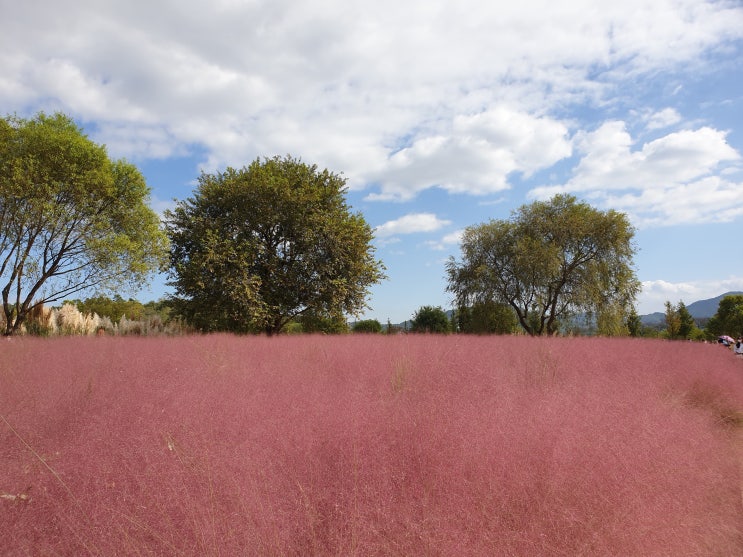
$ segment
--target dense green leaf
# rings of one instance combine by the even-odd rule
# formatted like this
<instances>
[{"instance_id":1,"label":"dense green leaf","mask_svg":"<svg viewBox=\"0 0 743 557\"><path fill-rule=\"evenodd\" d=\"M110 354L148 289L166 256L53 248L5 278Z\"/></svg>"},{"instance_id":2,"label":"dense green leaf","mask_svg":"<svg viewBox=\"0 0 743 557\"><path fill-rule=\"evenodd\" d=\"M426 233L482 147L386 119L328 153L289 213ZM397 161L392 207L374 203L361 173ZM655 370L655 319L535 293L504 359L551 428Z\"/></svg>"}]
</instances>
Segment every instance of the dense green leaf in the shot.
<instances>
[{"instance_id":1,"label":"dense green leaf","mask_svg":"<svg viewBox=\"0 0 743 557\"><path fill-rule=\"evenodd\" d=\"M240 170L230 168L220 173L201 175L196 193L167 214L167 227L171 242L171 285L175 287L180 312L202 330L279 333L291 321L299 322L305 314L307 324L325 320L336 322L342 313L354 314L364 308L368 287L383 278L383 265L373 257L372 230L360 214L352 213L345 201L345 180L339 176L289 157L257 160Z\"/></svg>"},{"instance_id":2,"label":"dense green leaf","mask_svg":"<svg viewBox=\"0 0 743 557\"><path fill-rule=\"evenodd\" d=\"M595 315L600 329L608 334L615 334L622 328L639 287L632 265L634 232L625 215L614 211L601 212L569 195L559 195L548 201L539 201L520 207L509 220L495 220L466 228L462 241L462 259L460 263L451 257L447 265L448 290L455 294L459 308L478 303L494 302L507 304L513 309L522 327L531 335L555 334L563 320L580 311Z\"/></svg>"},{"instance_id":3,"label":"dense green leaf","mask_svg":"<svg viewBox=\"0 0 743 557\"><path fill-rule=\"evenodd\" d=\"M167 238L161 228L158 216L148 207L149 190L140 172L127 161L109 159L105 148L90 141L70 118L61 114L49 116L42 113L29 120L13 117L0 119L0 273L5 321L5 334L12 334L19 329L32 309L40 304L57 301L83 290L110 292L122 287L139 288L152 272L163 265L167 251Z\"/></svg>"},{"instance_id":4,"label":"dense green leaf","mask_svg":"<svg viewBox=\"0 0 743 557\"><path fill-rule=\"evenodd\" d=\"M445 311L441 307L423 306L414 313L411 325L411 331L415 332L430 333L447 333L451 331L451 323Z\"/></svg>"}]
</instances>

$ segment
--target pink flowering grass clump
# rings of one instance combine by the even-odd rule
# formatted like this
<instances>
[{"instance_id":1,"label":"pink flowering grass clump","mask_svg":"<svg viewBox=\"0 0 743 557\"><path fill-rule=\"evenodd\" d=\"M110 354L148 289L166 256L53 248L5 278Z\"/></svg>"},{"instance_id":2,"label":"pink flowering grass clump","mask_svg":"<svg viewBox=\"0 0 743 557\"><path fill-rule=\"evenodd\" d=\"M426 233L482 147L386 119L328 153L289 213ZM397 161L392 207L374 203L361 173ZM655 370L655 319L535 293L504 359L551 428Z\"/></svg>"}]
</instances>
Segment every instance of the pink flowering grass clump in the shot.
<instances>
[{"instance_id":1,"label":"pink flowering grass clump","mask_svg":"<svg viewBox=\"0 0 743 557\"><path fill-rule=\"evenodd\" d=\"M0 368L0 530L2 555L637 555L743 555L743 513L740 465L743 419L743 363L717 345L628 339L437 336L243 337L217 335L174 338L109 338L13 339L5 343Z\"/></svg>"}]
</instances>

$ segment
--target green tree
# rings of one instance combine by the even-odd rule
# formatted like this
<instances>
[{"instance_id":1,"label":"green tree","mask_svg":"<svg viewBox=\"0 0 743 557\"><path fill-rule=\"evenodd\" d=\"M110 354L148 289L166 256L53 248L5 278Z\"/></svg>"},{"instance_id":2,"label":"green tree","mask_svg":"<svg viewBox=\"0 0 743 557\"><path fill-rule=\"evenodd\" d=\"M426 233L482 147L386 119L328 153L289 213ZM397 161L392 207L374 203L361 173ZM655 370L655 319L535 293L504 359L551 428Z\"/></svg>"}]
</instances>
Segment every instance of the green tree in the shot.
<instances>
[{"instance_id":1,"label":"green tree","mask_svg":"<svg viewBox=\"0 0 743 557\"><path fill-rule=\"evenodd\" d=\"M509 305L488 300L483 302L476 302L470 307L462 307L458 308L455 316L458 332L476 334L510 334L516 332L518 325L518 321L513 310Z\"/></svg>"},{"instance_id":2,"label":"green tree","mask_svg":"<svg viewBox=\"0 0 743 557\"><path fill-rule=\"evenodd\" d=\"M195 326L205 331L264 332L270 335L281 332L289 322L309 312L316 317L333 317L339 314L356 314L365 307L368 287L384 278L382 263L373 257L372 230L359 213L352 213L345 200L345 180L339 176L289 157L257 160L240 170L229 168L223 173L201 174L196 194L166 213L166 227L171 240L170 276L179 312Z\"/></svg>"},{"instance_id":3,"label":"green tree","mask_svg":"<svg viewBox=\"0 0 743 557\"><path fill-rule=\"evenodd\" d=\"M668 339L682 339L686 340L700 338L702 335L701 331L697 328L695 320L688 310L683 301L679 301L675 306L668 301L665 301L665 317L666 329L665 334Z\"/></svg>"},{"instance_id":4,"label":"green tree","mask_svg":"<svg viewBox=\"0 0 743 557\"><path fill-rule=\"evenodd\" d=\"M74 300L73 302L81 313L88 314L96 314L101 317L108 317L112 322L116 323L124 316L131 320L141 320L145 316L146 310L146 306L137 300L131 299L125 300L119 295L114 295L113 298L102 296L91 297L84 300Z\"/></svg>"},{"instance_id":5,"label":"green tree","mask_svg":"<svg viewBox=\"0 0 743 557\"><path fill-rule=\"evenodd\" d=\"M344 334L349 332L347 321L345 317L342 313L328 314L324 313L318 314L314 312L308 311L297 316L293 321L299 325L302 333Z\"/></svg>"},{"instance_id":6,"label":"green tree","mask_svg":"<svg viewBox=\"0 0 743 557\"><path fill-rule=\"evenodd\" d=\"M374 319L368 319L366 320L361 320L354 323L351 330L355 333L382 333L382 325L378 320Z\"/></svg>"},{"instance_id":7,"label":"green tree","mask_svg":"<svg viewBox=\"0 0 743 557\"><path fill-rule=\"evenodd\" d=\"M627 317L626 323L626 327L630 337L638 337L642 336L643 327L641 319L633 305Z\"/></svg>"},{"instance_id":8,"label":"green tree","mask_svg":"<svg viewBox=\"0 0 743 557\"><path fill-rule=\"evenodd\" d=\"M665 312L666 334L667 338L674 340L678 338L681 324L678 312L676 308L670 301L665 301Z\"/></svg>"},{"instance_id":9,"label":"green tree","mask_svg":"<svg viewBox=\"0 0 743 557\"><path fill-rule=\"evenodd\" d=\"M683 301L679 301L677 305L676 310L678 316L679 324L678 334L680 338L688 340L694 338L697 329L695 321L693 317L688 310Z\"/></svg>"},{"instance_id":10,"label":"green tree","mask_svg":"<svg viewBox=\"0 0 743 557\"><path fill-rule=\"evenodd\" d=\"M164 263L167 252L167 237L161 229L158 216L148 205L150 191L139 171L126 161L109 159L105 147L93 143L70 118L61 114L49 116L42 113L29 120L13 117L0 118L0 278L6 336L17 332L36 306L61 300L81 291L111 292L127 287L134 289L142 286L153 271Z\"/></svg>"},{"instance_id":11,"label":"green tree","mask_svg":"<svg viewBox=\"0 0 743 557\"><path fill-rule=\"evenodd\" d=\"M614 303L608 302L597 309L595 314L596 326L596 334L606 336L625 336L629 334L627 323L629 316L634 309L630 304L629 311L623 303Z\"/></svg>"},{"instance_id":12,"label":"green tree","mask_svg":"<svg viewBox=\"0 0 743 557\"><path fill-rule=\"evenodd\" d=\"M423 306L415 312L412 320L411 329L412 332L436 333L447 333L451 331L451 323L445 311L441 307Z\"/></svg>"},{"instance_id":13,"label":"green tree","mask_svg":"<svg viewBox=\"0 0 743 557\"><path fill-rule=\"evenodd\" d=\"M598 314L602 308L609 307L627 314L640 287L633 268L634 247L632 241L635 232L624 214L612 210L602 212L568 195L558 195L547 202L538 201L521 207L507 220L494 220L467 228L463 234L461 263L452 257L447 264L448 290L454 294L459 307L489 300L507 304L513 308L522 327L529 335L557 334L561 320L582 311Z\"/></svg>"},{"instance_id":14,"label":"green tree","mask_svg":"<svg viewBox=\"0 0 743 557\"><path fill-rule=\"evenodd\" d=\"M708 336L714 337L725 334L737 338L743 335L743 295L730 295L724 297L719 303L717 311L707 324L706 329Z\"/></svg>"}]
</instances>

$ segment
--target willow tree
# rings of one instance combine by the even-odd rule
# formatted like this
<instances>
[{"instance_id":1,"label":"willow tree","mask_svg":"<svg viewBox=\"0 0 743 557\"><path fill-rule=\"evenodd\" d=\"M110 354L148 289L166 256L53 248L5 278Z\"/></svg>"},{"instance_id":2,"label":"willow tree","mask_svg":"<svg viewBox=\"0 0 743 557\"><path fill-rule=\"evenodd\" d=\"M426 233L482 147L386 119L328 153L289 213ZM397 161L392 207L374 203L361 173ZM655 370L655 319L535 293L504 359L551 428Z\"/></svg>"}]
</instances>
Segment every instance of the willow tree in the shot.
<instances>
[{"instance_id":1,"label":"willow tree","mask_svg":"<svg viewBox=\"0 0 743 557\"><path fill-rule=\"evenodd\" d=\"M177 308L192 324L205 331L264 332L270 335L281 332L289 322L306 315L332 319L341 314L356 314L365 307L368 287L384 278L382 264L374 258L372 229L360 214L351 212L345 200L345 180L337 174L311 166L291 157L270 159L258 160L239 170L229 168L223 172L201 175L195 194L166 214L166 225L171 241L170 283L174 288Z\"/></svg>"},{"instance_id":2,"label":"willow tree","mask_svg":"<svg viewBox=\"0 0 743 557\"><path fill-rule=\"evenodd\" d=\"M530 335L555 334L559 329L560 323L580 312L592 313L600 323L608 318L607 307L614 319L621 321L630 311L639 286L633 267L634 248L633 243L634 230L624 214L611 210L602 212L568 195L558 195L548 201L537 201L519 208L506 220L494 220L465 229L461 245L462 255L461 261L450 258L447 264L448 290L453 293L460 307L489 301L508 304L515 312L522 327Z\"/></svg>"},{"instance_id":3,"label":"willow tree","mask_svg":"<svg viewBox=\"0 0 743 557\"><path fill-rule=\"evenodd\" d=\"M2 296L5 336L17 332L37 306L58 301L81 291L112 292L122 288L136 289L143 285L151 273L164 263L167 252L167 238L160 226L159 218L148 205L150 191L141 173L126 161L109 159L105 147L92 142L71 119L63 114L47 115L41 113L30 119L8 117L0 120L0 285Z\"/></svg>"}]
</instances>

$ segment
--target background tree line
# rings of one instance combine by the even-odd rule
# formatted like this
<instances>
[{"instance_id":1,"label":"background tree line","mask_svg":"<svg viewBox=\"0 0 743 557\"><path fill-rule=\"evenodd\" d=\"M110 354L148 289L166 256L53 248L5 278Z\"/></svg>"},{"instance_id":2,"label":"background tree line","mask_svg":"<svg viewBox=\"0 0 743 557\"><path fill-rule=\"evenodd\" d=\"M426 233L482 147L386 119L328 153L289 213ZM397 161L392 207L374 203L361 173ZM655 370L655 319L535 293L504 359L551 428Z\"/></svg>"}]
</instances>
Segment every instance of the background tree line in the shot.
<instances>
[{"instance_id":1,"label":"background tree line","mask_svg":"<svg viewBox=\"0 0 743 557\"><path fill-rule=\"evenodd\" d=\"M150 191L139 171L125 160L110 160L104 146L94 144L68 116L39 114L29 120L11 116L0 120L0 285L3 330L6 336L29 328L47 306L71 300L76 294L91 293L92 297L74 302L79 311L113 320L152 317L165 321L181 319L196 331L276 334L284 332L347 332L347 318L365 310L370 287L385 278L383 262L375 258L372 227L346 204L346 182L342 176L290 156L258 159L241 168L201 174L193 194L165 213L163 224L149 206ZM648 335L633 307L640 285L633 268L634 230L623 212L601 211L566 194L520 206L509 218L468 226L462 237L460 259L450 258L445 269L456 309L450 317L441 307L422 306L402 328L411 332L551 335L589 330L602 335ZM120 291L141 287L156 270L164 270L175 293L166 300L148 305L119 296ZM666 303L666 338L701 338L702 334L681 301L676 306ZM742 333L737 302L726 303L708 325L708 332ZM355 332L380 332L384 328L372 319L353 324Z\"/></svg>"}]
</instances>

